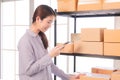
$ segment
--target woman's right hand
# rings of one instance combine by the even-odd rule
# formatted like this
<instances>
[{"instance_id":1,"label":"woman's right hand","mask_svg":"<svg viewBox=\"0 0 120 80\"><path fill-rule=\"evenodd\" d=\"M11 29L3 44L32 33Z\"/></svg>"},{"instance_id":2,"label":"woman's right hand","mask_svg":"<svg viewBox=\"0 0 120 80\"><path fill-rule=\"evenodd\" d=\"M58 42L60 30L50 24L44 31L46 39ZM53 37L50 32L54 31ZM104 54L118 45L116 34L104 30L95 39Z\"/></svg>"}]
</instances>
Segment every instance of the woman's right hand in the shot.
<instances>
[{"instance_id":1,"label":"woman's right hand","mask_svg":"<svg viewBox=\"0 0 120 80\"><path fill-rule=\"evenodd\" d=\"M60 50L65 46L63 45L58 45L60 46L56 46L51 50L50 55L52 58L58 56L60 54Z\"/></svg>"}]
</instances>

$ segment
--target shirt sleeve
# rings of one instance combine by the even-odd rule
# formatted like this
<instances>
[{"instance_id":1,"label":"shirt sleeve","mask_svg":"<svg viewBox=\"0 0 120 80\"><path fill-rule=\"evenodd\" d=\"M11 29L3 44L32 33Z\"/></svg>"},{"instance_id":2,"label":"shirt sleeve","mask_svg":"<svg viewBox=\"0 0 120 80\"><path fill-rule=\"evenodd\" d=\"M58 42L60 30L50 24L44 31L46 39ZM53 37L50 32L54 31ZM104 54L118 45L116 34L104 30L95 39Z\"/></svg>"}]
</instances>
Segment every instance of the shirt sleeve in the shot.
<instances>
[{"instance_id":1,"label":"shirt sleeve","mask_svg":"<svg viewBox=\"0 0 120 80\"><path fill-rule=\"evenodd\" d=\"M43 56L43 57L38 60L36 60L34 54L34 50L33 50L31 45L29 41L25 40L23 42L22 40L18 46L19 53L20 65L20 70L22 74L27 74L25 75L31 76L39 72L45 68L52 63L52 61L51 57L47 54Z\"/></svg>"},{"instance_id":2,"label":"shirt sleeve","mask_svg":"<svg viewBox=\"0 0 120 80\"><path fill-rule=\"evenodd\" d=\"M52 62L52 68L51 69L53 74L54 74L59 77L63 80L69 80L69 78L70 76L66 74L61 70L54 64Z\"/></svg>"}]
</instances>

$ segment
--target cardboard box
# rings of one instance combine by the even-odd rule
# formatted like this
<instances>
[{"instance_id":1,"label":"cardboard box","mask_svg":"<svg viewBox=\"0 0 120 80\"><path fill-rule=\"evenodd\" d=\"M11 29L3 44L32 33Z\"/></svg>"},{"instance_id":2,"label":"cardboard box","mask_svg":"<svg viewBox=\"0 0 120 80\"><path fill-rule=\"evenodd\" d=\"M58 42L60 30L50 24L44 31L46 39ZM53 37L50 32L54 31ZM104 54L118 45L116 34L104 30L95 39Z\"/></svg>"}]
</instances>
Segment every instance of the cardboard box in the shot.
<instances>
[{"instance_id":1,"label":"cardboard box","mask_svg":"<svg viewBox=\"0 0 120 80\"><path fill-rule=\"evenodd\" d=\"M120 43L104 43L104 55L115 56L120 56Z\"/></svg>"},{"instance_id":2,"label":"cardboard box","mask_svg":"<svg viewBox=\"0 0 120 80\"><path fill-rule=\"evenodd\" d=\"M74 44L73 43L69 43L64 46L64 47L61 51L61 53L66 53L70 54L74 52ZM57 43L57 45L64 45L61 43Z\"/></svg>"},{"instance_id":3,"label":"cardboard box","mask_svg":"<svg viewBox=\"0 0 120 80\"><path fill-rule=\"evenodd\" d=\"M80 40L81 36L80 33L72 33L71 36L71 42L72 42Z\"/></svg>"},{"instance_id":4,"label":"cardboard box","mask_svg":"<svg viewBox=\"0 0 120 80\"><path fill-rule=\"evenodd\" d=\"M92 69L92 73L105 74L110 75L114 72L118 70L117 69L111 68L105 67L107 68L103 67L93 67Z\"/></svg>"},{"instance_id":5,"label":"cardboard box","mask_svg":"<svg viewBox=\"0 0 120 80\"><path fill-rule=\"evenodd\" d=\"M81 75L80 80L110 80L110 76L108 75L100 74L90 73L84 76L82 76Z\"/></svg>"},{"instance_id":6,"label":"cardboard box","mask_svg":"<svg viewBox=\"0 0 120 80\"><path fill-rule=\"evenodd\" d=\"M76 11L77 9L77 0L57 0L58 8L58 12L67 12Z\"/></svg>"},{"instance_id":7,"label":"cardboard box","mask_svg":"<svg viewBox=\"0 0 120 80\"><path fill-rule=\"evenodd\" d=\"M77 41L75 42L74 43L74 53L80 53L83 54L81 53L86 54L90 54L103 55L103 42L85 42Z\"/></svg>"},{"instance_id":8,"label":"cardboard box","mask_svg":"<svg viewBox=\"0 0 120 80\"><path fill-rule=\"evenodd\" d=\"M91 10L89 11L94 10L102 10L102 0L78 0L77 12L78 11L86 11Z\"/></svg>"},{"instance_id":9,"label":"cardboard box","mask_svg":"<svg viewBox=\"0 0 120 80\"><path fill-rule=\"evenodd\" d=\"M110 30L107 29L105 30L104 31L104 42L120 42L120 29L110 29L112 30L108 29Z\"/></svg>"},{"instance_id":10,"label":"cardboard box","mask_svg":"<svg viewBox=\"0 0 120 80\"><path fill-rule=\"evenodd\" d=\"M107 10L110 9L120 9L120 0L104 0L103 3L103 9Z\"/></svg>"},{"instance_id":11,"label":"cardboard box","mask_svg":"<svg viewBox=\"0 0 120 80\"><path fill-rule=\"evenodd\" d=\"M111 76L111 80L120 80L120 71L119 71L112 73Z\"/></svg>"},{"instance_id":12,"label":"cardboard box","mask_svg":"<svg viewBox=\"0 0 120 80\"><path fill-rule=\"evenodd\" d=\"M82 28L81 31L81 40L84 41L103 41L103 40L104 36L103 38L104 34L105 33L103 33L105 28Z\"/></svg>"}]
</instances>

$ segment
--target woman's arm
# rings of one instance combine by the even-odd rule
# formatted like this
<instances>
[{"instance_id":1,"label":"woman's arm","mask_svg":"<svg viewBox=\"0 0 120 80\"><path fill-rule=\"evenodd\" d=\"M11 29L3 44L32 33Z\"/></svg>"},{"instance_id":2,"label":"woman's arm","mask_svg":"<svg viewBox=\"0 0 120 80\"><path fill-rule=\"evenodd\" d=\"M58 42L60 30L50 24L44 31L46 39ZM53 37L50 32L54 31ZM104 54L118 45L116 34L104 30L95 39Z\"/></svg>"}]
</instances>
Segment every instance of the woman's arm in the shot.
<instances>
[{"instance_id":1,"label":"woman's arm","mask_svg":"<svg viewBox=\"0 0 120 80\"><path fill-rule=\"evenodd\" d=\"M61 80L70 80L70 76L67 74L66 74L61 70L54 64L52 63L51 67L52 73L61 78L63 79Z\"/></svg>"},{"instance_id":2,"label":"woman's arm","mask_svg":"<svg viewBox=\"0 0 120 80\"><path fill-rule=\"evenodd\" d=\"M61 70L54 64L52 62L52 73L59 77L63 80L78 80L79 79L77 75L72 75L66 74Z\"/></svg>"}]
</instances>

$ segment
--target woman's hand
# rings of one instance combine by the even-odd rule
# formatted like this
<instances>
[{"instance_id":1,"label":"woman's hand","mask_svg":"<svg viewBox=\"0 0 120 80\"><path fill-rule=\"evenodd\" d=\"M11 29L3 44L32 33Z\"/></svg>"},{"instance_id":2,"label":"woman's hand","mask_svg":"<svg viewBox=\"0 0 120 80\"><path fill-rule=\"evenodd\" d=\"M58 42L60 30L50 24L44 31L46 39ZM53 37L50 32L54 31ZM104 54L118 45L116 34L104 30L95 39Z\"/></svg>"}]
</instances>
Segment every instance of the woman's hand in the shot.
<instances>
[{"instance_id":1,"label":"woman's hand","mask_svg":"<svg viewBox=\"0 0 120 80\"><path fill-rule=\"evenodd\" d=\"M65 47L63 46L65 45L60 45L55 47L51 50L50 55L52 58L58 56L60 54L60 50Z\"/></svg>"},{"instance_id":2,"label":"woman's hand","mask_svg":"<svg viewBox=\"0 0 120 80\"><path fill-rule=\"evenodd\" d=\"M78 80L78 77L75 75L71 75L69 80Z\"/></svg>"},{"instance_id":3,"label":"woman's hand","mask_svg":"<svg viewBox=\"0 0 120 80\"><path fill-rule=\"evenodd\" d=\"M79 80L81 76L85 76L87 74L81 73L80 74L74 75L70 75L70 79L68 80Z\"/></svg>"}]
</instances>

